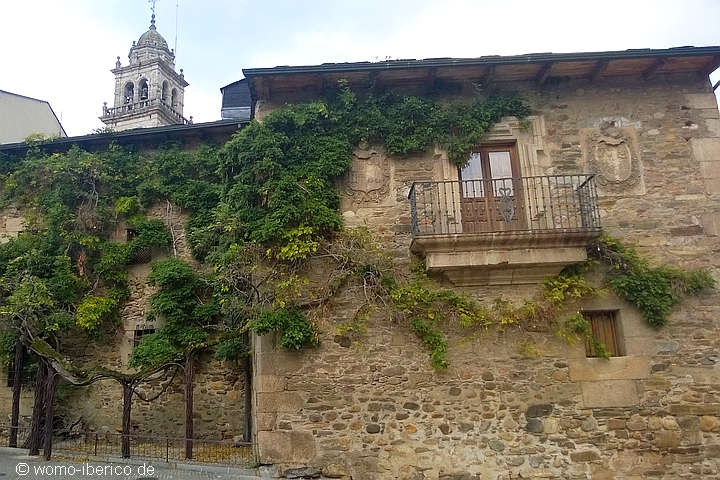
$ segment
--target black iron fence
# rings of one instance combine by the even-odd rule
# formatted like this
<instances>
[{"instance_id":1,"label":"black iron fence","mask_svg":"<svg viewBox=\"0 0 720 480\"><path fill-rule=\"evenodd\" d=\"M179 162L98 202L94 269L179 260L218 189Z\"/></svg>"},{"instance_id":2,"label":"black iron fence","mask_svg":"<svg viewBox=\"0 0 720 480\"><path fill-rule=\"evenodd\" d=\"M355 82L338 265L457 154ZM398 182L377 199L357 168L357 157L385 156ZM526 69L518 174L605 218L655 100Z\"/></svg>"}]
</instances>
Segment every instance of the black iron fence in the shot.
<instances>
[{"instance_id":1,"label":"black iron fence","mask_svg":"<svg viewBox=\"0 0 720 480\"><path fill-rule=\"evenodd\" d=\"M483 180L433 181L413 183L409 193L411 209L412 234L419 235L466 234L508 232L584 231L600 230L600 220L594 175L552 175Z\"/></svg>"},{"instance_id":2,"label":"black iron fence","mask_svg":"<svg viewBox=\"0 0 720 480\"><path fill-rule=\"evenodd\" d=\"M222 440L195 439L189 440L192 444L192 459L186 458L186 445L188 441L184 438L140 435L127 435L130 446L130 457L161 460L167 462L182 462L220 464L244 467L251 467L255 465L254 449L251 443ZM82 432L69 434L61 437L54 437L52 449L59 454L70 454L84 458L95 457L122 457L123 434L113 432ZM30 432L30 427L19 427L17 447L22 447ZM2 445L8 445L10 429L9 425L0 425L0 434L2 438Z\"/></svg>"},{"instance_id":3,"label":"black iron fence","mask_svg":"<svg viewBox=\"0 0 720 480\"><path fill-rule=\"evenodd\" d=\"M16 446L22 447L25 442L30 434L30 427L26 426L19 426L15 427L16 435ZM12 433L10 425L0 424L0 445L5 446L10 446L10 440Z\"/></svg>"}]
</instances>

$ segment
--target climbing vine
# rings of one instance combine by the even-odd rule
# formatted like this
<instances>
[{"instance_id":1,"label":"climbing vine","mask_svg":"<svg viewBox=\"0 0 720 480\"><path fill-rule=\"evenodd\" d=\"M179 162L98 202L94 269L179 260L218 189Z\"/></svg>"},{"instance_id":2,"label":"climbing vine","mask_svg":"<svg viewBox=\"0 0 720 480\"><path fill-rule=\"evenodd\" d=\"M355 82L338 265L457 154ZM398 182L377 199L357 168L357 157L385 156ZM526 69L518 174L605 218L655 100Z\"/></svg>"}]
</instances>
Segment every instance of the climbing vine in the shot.
<instances>
[{"instance_id":1,"label":"climbing vine","mask_svg":"<svg viewBox=\"0 0 720 480\"><path fill-rule=\"evenodd\" d=\"M689 271L665 265L654 266L648 261L640 256L636 250L607 235L603 235L589 251L592 258L596 258L609 266L607 282L616 294L629 302L639 310L646 321L653 327L661 327L665 324L672 309L687 295L694 295L715 285L714 279L707 270L701 269Z\"/></svg>"},{"instance_id":2,"label":"climbing vine","mask_svg":"<svg viewBox=\"0 0 720 480\"><path fill-rule=\"evenodd\" d=\"M202 345L215 345L218 358L233 359L249 351L241 339L250 330L260 334L278 332L281 345L292 351L318 343L317 322L340 289L357 293L363 302L354 317L337 328L360 333L364 319L377 306L408 325L428 348L434 368L446 368L448 345L441 327L448 321L466 329L539 325L565 318L558 329L567 335L587 335L588 327L569 311L579 301L599 291L587 282L580 268L549 279L540 295L517 306L501 298L484 305L469 297L436 287L422 272L402 273L366 230L344 231L336 182L349 169L353 148L363 142L382 144L390 155L419 153L437 144L447 149L449 159L462 167L469 151L502 116L524 117L531 111L516 95L479 98L468 104L446 104L427 98L395 94L371 94L360 98L343 82L325 98L276 110L259 122L251 122L222 147L203 146L193 153L168 144L151 154L132 153L115 146L94 154L72 147L67 153L46 155L36 143L24 158L0 158L1 204L22 207L28 226L26 233L0 246L1 313L14 329L30 318L51 346L73 328L94 338L111 326L128 294L126 269L143 249L172 247L173 235L162 220L147 218L148 207L163 202L182 207L191 214L185 229L193 256L213 268L209 275L199 275L192 266L175 258L154 264L149 281L159 289L151 300L151 315L165 318L165 327L145 337L133 353L132 366L148 368ZM619 242L603 237L590 253L608 266L607 283L618 295L636 305L650 324L660 326L684 294L693 294L713 285L708 273L653 266ZM113 241L113 233L121 224L134 232L128 242ZM323 272L321 281L308 273L313 271Z\"/></svg>"}]
</instances>

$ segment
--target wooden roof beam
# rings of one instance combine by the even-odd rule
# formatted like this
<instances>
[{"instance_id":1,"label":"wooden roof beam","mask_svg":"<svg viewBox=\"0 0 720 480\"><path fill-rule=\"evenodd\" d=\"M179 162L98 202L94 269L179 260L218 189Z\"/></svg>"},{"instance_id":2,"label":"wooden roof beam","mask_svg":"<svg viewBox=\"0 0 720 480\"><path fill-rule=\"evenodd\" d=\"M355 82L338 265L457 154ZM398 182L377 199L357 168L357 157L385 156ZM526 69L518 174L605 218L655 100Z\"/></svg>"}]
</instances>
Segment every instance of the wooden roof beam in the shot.
<instances>
[{"instance_id":1,"label":"wooden roof beam","mask_svg":"<svg viewBox=\"0 0 720 480\"><path fill-rule=\"evenodd\" d=\"M703 77L707 77L717 68L720 63L720 56L713 56L711 60L704 65L700 70L700 75Z\"/></svg>"},{"instance_id":2,"label":"wooden roof beam","mask_svg":"<svg viewBox=\"0 0 720 480\"><path fill-rule=\"evenodd\" d=\"M257 90L260 98L266 100L270 100L271 91L270 90L269 79L261 78Z\"/></svg>"},{"instance_id":3,"label":"wooden roof beam","mask_svg":"<svg viewBox=\"0 0 720 480\"><path fill-rule=\"evenodd\" d=\"M496 69L495 65L488 65L483 75L479 81L479 82L483 87L488 85L489 83L493 81L495 77Z\"/></svg>"},{"instance_id":4,"label":"wooden roof beam","mask_svg":"<svg viewBox=\"0 0 720 480\"><path fill-rule=\"evenodd\" d=\"M437 79L437 67L431 67L427 69L426 75L424 79L424 86L426 93L432 92L435 86Z\"/></svg>"},{"instance_id":5,"label":"wooden roof beam","mask_svg":"<svg viewBox=\"0 0 720 480\"><path fill-rule=\"evenodd\" d=\"M642 72L642 76L645 81L649 79L656 74L659 69L663 67L666 62L666 58L659 57L648 67Z\"/></svg>"},{"instance_id":6,"label":"wooden roof beam","mask_svg":"<svg viewBox=\"0 0 720 480\"><path fill-rule=\"evenodd\" d=\"M542 86L546 81L549 76L553 63L554 62L545 62L541 67L535 77L535 82L538 86Z\"/></svg>"},{"instance_id":7,"label":"wooden roof beam","mask_svg":"<svg viewBox=\"0 0 720 480\"><path fill-rule=\"evenodd\" d=\"M318 75L315 82L317 90L321 95L324 93L327 86L325 77L322 75Z\"/></svg>"},{"instance_id":8,"label":"wooden roof beam","mask_svg":"<svg viewBox=\"0 0 720 480\"><path fill-rule=\"evenodd\" d=\"M609 60L598 60L593 67L590 72L588 76L590 82L594 82L598 80L607 70L609 64Z\"/></svg>"}]
</instances>

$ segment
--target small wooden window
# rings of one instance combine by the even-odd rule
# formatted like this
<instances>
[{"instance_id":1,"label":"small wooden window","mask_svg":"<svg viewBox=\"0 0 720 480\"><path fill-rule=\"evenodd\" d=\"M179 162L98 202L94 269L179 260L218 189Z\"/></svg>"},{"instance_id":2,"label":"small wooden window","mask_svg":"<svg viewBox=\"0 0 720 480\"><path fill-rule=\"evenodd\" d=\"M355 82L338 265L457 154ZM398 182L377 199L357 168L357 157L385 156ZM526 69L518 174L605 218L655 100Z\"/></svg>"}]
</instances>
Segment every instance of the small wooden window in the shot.
<instances>
[{"instance_id":1,"label":"small wooden window","mask_svg":"<svg viewBox=\"0 0 720 480\"><path fill-rule=\"evenodd\" d=\"M621 339L617 317L617 311L583 311L583 315L590 325L590 330L594 339L601 343L610 356L621 356L625 355ZM586 357L599 357L600 355L592 341L589 338L586 342Z\"/></svg>"},{"instance_id":2,"label":"small wooden window","mask_svg":"<svg viewBox=\"0 0 720 480\"><path fill-rule=\"evenodd\" d=\"M134 331L133 346L133 347L137 347L140 343L143 336L145 335L149 335L155 333L155 329L150 328L152 329L139 329Z\"/></svg>"}]
</instances>

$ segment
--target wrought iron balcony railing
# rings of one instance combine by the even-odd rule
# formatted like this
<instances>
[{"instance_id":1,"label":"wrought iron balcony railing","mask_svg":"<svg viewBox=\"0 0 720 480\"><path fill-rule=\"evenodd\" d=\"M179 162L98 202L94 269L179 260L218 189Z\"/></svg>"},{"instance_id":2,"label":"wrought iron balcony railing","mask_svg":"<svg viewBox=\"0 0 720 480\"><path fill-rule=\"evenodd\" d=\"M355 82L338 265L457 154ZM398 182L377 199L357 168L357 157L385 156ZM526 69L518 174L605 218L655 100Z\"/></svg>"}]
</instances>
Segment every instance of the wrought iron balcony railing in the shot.
<instances>
[{"instance_id":1,"label":"wrought iron balcony railing","mask_svg":"<svg viewBox=\"0 0 720 480\"><path fill-rule=\"evenodd\" d=\"M502 232L567 232L600 231L600 220L594 175L552 175L484 180L468 180L413 183L409 195L411 210L412 232L414 236L493 233Z\"/></svg>"}]
</instances>

